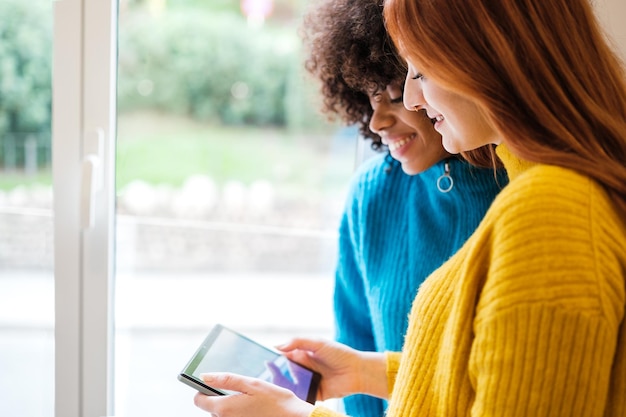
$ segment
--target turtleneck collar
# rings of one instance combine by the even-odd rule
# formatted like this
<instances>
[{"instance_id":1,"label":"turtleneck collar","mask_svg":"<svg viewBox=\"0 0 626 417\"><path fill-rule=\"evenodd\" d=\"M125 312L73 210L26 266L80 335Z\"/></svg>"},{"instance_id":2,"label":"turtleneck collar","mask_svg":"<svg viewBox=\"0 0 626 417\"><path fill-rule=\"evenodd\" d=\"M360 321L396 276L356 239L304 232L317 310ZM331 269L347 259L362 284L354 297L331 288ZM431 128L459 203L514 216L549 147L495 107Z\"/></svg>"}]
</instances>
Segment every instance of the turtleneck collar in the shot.
<instances>
[{"instance_id":1,"label":"turtleneck collar","mask_svg":"<svg viewBox=\"0 0 626 417\"><path fill-rule=\"evenodd\" d=\"M496 153L503 163L508 175L508 176L511 181L528 169L532 167L537 165L537 163L521 159L510 151L510 149L503 143L496 147Z\"/></svg>"}]
</instances>

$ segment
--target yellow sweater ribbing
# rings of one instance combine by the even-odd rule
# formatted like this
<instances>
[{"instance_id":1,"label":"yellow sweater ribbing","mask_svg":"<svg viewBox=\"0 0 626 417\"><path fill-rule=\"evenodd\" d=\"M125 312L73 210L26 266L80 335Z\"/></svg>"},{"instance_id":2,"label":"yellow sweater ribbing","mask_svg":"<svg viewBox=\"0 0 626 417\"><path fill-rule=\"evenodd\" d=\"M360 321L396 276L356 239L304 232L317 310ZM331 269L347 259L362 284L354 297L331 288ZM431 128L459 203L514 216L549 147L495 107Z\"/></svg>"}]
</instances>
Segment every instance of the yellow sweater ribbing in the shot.
<instances>
[{"instance_id":1,"label":"yellow sweater ribbing","mask_svg":"<svg viewBox=\"0 0 626 417\"><path fill-rule=\"evenodd\" d=\"M626 300L626 230L603 189L596 183L574 171L552 166L523 163L501 146L497 150L507 168L511 182L498 196L475 233L453 258L432 274L422 286L414 303L404 348L388 412L388 417L455 416L587 416L626 417L626 322L624 315ZM319 406L311 415L315 417L335 415ZM388 355L390 372L395 368L393 361L399 355Z\"/></svg>"}]
</instances>

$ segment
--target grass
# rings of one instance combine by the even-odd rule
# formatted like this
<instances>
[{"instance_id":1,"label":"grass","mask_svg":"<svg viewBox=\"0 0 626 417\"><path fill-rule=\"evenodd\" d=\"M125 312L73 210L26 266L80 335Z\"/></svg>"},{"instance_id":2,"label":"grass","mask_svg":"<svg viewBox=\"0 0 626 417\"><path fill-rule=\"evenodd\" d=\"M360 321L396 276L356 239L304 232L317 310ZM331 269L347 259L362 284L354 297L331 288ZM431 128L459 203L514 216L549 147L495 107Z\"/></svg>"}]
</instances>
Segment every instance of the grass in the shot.
<instances>
[{"instance_id":1,"label":"grass","mask_svg":"<svg viewBox=\"0 0 626 417\"><path fill-rule=\"evenodd\" d=\"M190 176L199 174L208 175L219 185L229 181L238 181L248 185L259 179L271 181L275 185L305 192L326 189L344 189L354 167L354 139L336 136L330 128L316 133L292 132L282 129L214 126L196 122L186 118L153 113L120 114L118 121L116 167L116 185L119 190L132 181L139 179L150 184L179 186ZM52 184L52 173L48 170L31 177L18 173L0 175L0 189L9 190L19 185Z\"/></svg>"},{"instance_id":2,"label":"grass","mask_svg":"<svg viewBox=\"0 0 626 417\"><path fill-rule=\"evenodd\" d=\"M135 114L120 117L118 124L117 161L117 179L119 188L138 177L149 183L178 186L191 175L202 174L210 176L219 184L233 180L249 184L254 180L263 179L275 182L298 185L314 185L326 179L341 181L349 177L353 166L354 144L349 141L338 142L330 130L313 134L295 133L282 129L262 129L246 127L223 127L208 125L177 117L149 114Z\"/></svg>"},{"instance_id":3,"label":"grass","mask_svg":"<svg viewBox=\"0 0 626 417\"><path fill-rule=\"evenodd\" d=\"M52 176L50 168L47 168L34 175L26 174L19 170L12 172L2 172L0 176L0 190L11 190L18 186L22 186L29 187L37 185L41 185L48 186L52 185Z\"/></svg>"}]
</instances>

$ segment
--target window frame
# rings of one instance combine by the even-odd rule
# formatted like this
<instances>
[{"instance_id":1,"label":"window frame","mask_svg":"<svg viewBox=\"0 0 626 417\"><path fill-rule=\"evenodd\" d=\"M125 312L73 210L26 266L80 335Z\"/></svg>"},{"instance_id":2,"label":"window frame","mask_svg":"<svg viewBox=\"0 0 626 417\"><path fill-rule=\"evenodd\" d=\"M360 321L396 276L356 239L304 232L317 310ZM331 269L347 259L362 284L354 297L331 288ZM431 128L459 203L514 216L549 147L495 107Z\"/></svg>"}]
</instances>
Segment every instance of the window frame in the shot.
<instances>
[{"instance_id":1,"label":"window frame","mask_svg":"<svg viewBox=\"0 0 626 417\"><path fill-rule=\"evenodd\" d=\"M53 82L52 106L54 110L52 123L53 165L55 272L55 416L113 416L113 256L115 131L116 121L115 99L117 56L117 0L59 0L54 3ZM91 209L92 226L84 226Z\"/></svg>"}]
</instances>

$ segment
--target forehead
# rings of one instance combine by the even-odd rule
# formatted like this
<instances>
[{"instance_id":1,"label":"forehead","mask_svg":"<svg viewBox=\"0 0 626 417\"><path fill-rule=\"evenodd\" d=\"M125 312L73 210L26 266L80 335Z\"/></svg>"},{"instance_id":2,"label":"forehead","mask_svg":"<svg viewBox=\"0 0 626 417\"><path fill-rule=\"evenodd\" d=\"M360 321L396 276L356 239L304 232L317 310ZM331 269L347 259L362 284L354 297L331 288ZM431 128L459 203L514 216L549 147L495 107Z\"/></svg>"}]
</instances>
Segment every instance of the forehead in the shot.
<instances>
[{"instance_id":1,"label":"forehead","mask_svg":"<svg viewBox=\"0 0 626 417\"><path fill-rule=\"evenodd\" d=\"M383 86L373 86L365 93L371 96L371 95L380 94L386 92L402 91L404 87L404 74L403 77L392 81L388 84Z\"/></svg>"},{"instance_id":2,"label":"forehead","mask_svg":"<svg viewBox=\"0 0 626 417\"><path fill-rule=\"evenodd\" d=\"M417 66L411 62L410 58L408 58L406 59L407 69L410 73L411 72L416 70Z\"/></svg>"}]
</instances>

